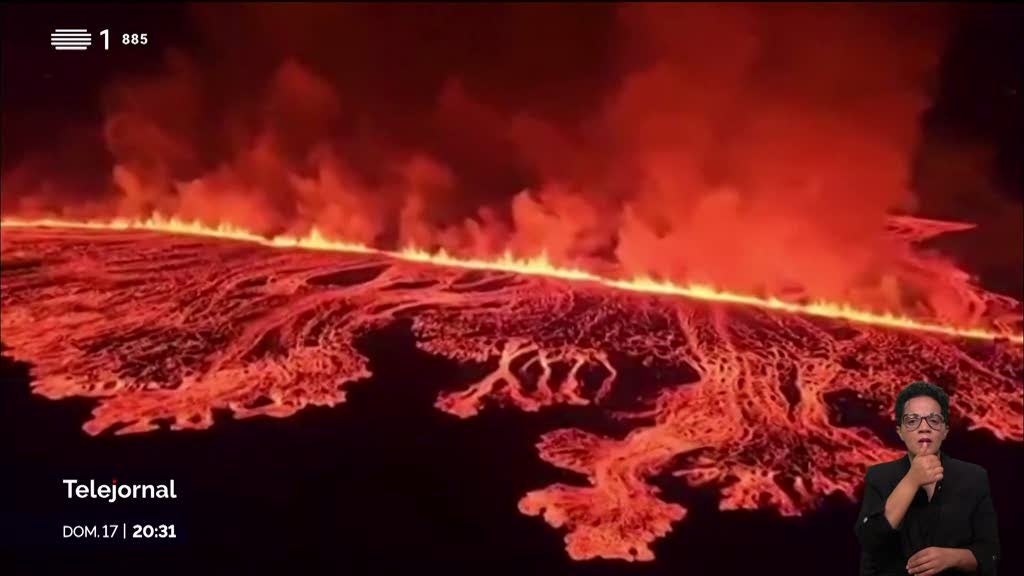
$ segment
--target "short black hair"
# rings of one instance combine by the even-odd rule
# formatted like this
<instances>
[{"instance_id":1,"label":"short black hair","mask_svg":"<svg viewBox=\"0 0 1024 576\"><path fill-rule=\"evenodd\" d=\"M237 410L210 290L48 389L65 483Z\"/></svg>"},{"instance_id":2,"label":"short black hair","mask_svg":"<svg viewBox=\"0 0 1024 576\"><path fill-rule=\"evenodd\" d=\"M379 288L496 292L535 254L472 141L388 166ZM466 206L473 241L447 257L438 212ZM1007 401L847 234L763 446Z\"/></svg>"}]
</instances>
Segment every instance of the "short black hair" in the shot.
<instances>
[{"instance_id":1,"label":"short black hair","mask_svg":"<svg viewBox=\"0 0 1024 576\"><path fill-rule=\"evenodd\" d=\"M932 383L924 381L915 381L908 385L900 391L896 400L895 411L897 427L902 421L905 403L914 397L927 396L933 398L939 405L944 420L949 421L949 397L943 389Z\"/></svg>"}]
</instances>

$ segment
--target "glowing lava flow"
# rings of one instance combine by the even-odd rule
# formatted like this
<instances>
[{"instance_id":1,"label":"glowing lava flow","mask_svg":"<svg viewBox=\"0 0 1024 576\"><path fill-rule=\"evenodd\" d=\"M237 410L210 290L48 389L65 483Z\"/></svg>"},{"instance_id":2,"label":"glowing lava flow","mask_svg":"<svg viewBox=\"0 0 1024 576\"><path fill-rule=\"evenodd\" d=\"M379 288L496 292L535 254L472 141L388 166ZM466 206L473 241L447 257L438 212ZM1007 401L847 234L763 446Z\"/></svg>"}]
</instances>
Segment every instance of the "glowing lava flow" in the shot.
<instances>
[{"instance_id":1,"label":"glowing lava flow","mask_svg":"<svg viewBox=\"0 0 1024 576\"><path fill-rule=\"evenodd\" d=\"M1024 441L1024 348L1004 340L971 339L800 314L781 314L763 306L737 306L714 299L672 298L537 275L422 264L371 251L275 250L273 241L234 242L150 231L3 226L0 238L0 325L6 355L30 363L33 391L48 398L86 397L97 403L83 429L91 434L210 428L219 409L241 419L259 415L286 417L308 406L344 403L350 385L374 386L374 362L417 362L406 346L389 344L387 359L371 358L361 349L360 340L396 323L407 327L418 350L473 371L453 370L453 381L426 372L403 385L436 389L436 408L464 419L501 406L536 412L556 405L581 406L589 429L560 428L543 434L537 445L539 457L576 478L527 492L517 508L564 532L566 553L573 559L605 558L646 561L654 559L657 542L688 516L684 503L667 500L656 483L677 481L717 492L721 510L761 509L792 517L816 508L826 496L837 494L855 501L867 465L900 456L879 434L891 429L891 400L905 383L921 378L942 382L955 396L952 421L957 429L983 429L1003 441ZM247 240L241 231L224 232Z\"/></svg>"},{"instance_id":2,"label":"glowing lava flow","mask_svg":"<svg viewBox=\"0 0 1024 576\"><path fill-rule=\"evenodd\" d=\"M645 293L667 295L750 306L789 313L809 315L898 329L920 331L957 337L988 340L1007 339L1016 344L1024 344L1024 335L1004 333L983 328L954 326L927 322L892 313L861 310L849 305L824 301L801 304L770 297L766 298L727 291L704 285L684 285L642 277L626 280L606 278L583 270L553 265L545 255L524 259L516 258L508 253L491 260L459 258L442 251L435 253L409 248L396 252L379 250L360 244L327 239L315 227L304 237L284 235L267 238L232 225L210 226L197 221L188 221L156 215L147 219L114 219L106 221L81 221L54 219L27 220L14 218L1 220L1 227L49 227L104 230L146 230L243 241L278 248L294 248L342 252L375 253L405 260L472 269L511 272L570 280L594 282L617 289Z\"/></svg>"}]
</instances>

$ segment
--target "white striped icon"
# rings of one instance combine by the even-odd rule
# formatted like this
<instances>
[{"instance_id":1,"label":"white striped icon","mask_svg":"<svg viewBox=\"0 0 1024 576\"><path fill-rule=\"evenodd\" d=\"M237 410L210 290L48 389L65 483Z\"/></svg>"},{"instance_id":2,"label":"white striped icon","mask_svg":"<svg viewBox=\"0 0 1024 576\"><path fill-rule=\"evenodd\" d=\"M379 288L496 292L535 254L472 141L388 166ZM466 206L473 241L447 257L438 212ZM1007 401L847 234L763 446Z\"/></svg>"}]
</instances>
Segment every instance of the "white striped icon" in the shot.
<instances>
[{"instance_id":1,"label":"white striped icon","mask_svg":"<svg viewBox=\"0 0 1024 576\"><path fill-rule=\"evenodd\" d=\"M57 50L86 50L91 44L91 34L85 29L55 29L51 36L51 45Z\"/></svg>"}]
</instances>

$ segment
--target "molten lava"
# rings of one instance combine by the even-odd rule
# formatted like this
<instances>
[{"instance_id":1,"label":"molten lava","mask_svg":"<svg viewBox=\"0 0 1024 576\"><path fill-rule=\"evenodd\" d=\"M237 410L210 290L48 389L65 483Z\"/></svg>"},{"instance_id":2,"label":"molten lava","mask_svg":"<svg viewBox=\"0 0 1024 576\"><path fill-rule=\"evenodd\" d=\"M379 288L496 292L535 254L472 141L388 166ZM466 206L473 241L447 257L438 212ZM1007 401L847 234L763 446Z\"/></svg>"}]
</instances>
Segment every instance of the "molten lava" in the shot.
<instances>
[{"instance_id":1,"label":"molten lava","mask_svg":"<svg viewBox=\"0 0 1024 576\"><path fill-rule=\"evenodd\" d=\"M1007 339L1019 344L1024 343L1024 335L981 328L961 327L927 322L888 312L881 313L857 309L850 305L830 302L794 303L771 297L767 298L737 293L697 284L684 285L642 277L626 280L610 279L579 269L554 266L543 253L535 258L517 259L507 252L500 258L485 260L453 257L442 250L436 253L410 248L397 252L374 249L363 244L326 239L315 227L304 237L281 235L269 239L233 225L208 226L197 221L188 221L156 215L147 219L116 219L105 221L76 221L53 219L24 220L20 219L3 219L3 227L49 227L106 230L148 230L244 241L279 248L297 248L343 252L372 253L403 259L440 265L483 270L502 271L597 283L622 290L669 295L752 306L793 313L845 320L893 328L907 329L975 339Z\"/></svg>"},{"instance_id":2,"label":"molten lava","mask_svg":"<svg viewBox=\"0 0 1024 576\"><path fill-rule=\"evenodd\" d=\"M686 287L615 281L538 262L464 260L409 251L395 254L310 237L266 240L236 229L212 229L170 221L87 223L53 229L5 222L2 229L2 334L10 356L32 363L33 390L49 398L90 397L98 402L84 428L89 434L147 432L165 424L175 430L209 428L216 408L242 418L259 415L288 416L308 405L335 405L344 401L346 388L371 377L368 359L355 345L359 337L399 320L408 321L419 349L457 362L486 368L479 381L447 385L434 404L441 410L465 419L500 404L534 412L556 404L587 405L606 410L631 429L619 438L576 428L552 430L538 440L541 459L578 475L578 482L539 487L521 497L518 509L566 532L566 549L571 558L653 559L650 545L687 516L684 506L662 499L653 481L660 477L719 490L721 510L767 509L794 516L815 508L827 494L840 493L853 501L866 465L898 456L871 428L844 421L840 401L859 402L885 421L897 389L915 378L941 379L956 395L954 420L1007 441L1024 441L1021 339L901 319L895 325L879 315L799 305Z\"/></svg>"}]
</instances>

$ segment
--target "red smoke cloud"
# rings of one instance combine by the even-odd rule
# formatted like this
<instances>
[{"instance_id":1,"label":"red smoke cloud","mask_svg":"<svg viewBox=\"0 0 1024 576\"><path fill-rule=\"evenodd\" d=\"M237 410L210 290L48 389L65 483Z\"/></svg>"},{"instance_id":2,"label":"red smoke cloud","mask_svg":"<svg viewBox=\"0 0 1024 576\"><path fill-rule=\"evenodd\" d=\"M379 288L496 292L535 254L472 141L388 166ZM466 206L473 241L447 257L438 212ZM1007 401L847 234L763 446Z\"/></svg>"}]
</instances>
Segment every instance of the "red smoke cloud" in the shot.
<instances>
[{"instance_id":1,"label":"red smoke cloud","mask_svg":"<svg viewBox=\"0 0 1024 576\"><path fill-rule=\"evenodd\" d=\"M113 161L107 190L92 201L67 201L75 192L43 186L26 165L4 172L4 214L49 213L144 216L156 211L211 223L228 222L265 233L303 233L315 226L328 235L379 245L414 245L479 256L509 251L525 257L543 252L560 264L615 267L625 274L643 274L774 294L792 292L879 306L907 306L908 297L925 302L956 268L941 264L922 274L917 259L884 233L887 214L914 209L910 164L944 38L940 15L934 8L862 5L780 6L686 4L617 6L609 28L580 22L585 12L567 8L500 8L510 22L473 8L464 14L469 27L431 35L447 8L405 7L422 26L404 25L396 7L359 7L318 12L311 7L198 8L197 22L212 35L203 46L218 58L170 52L162 75L122 79L107 90L103 140ZM262 33L270 39L242 55L219 23L235 13L239 39ZM604 53L590 54L573 45L577 35L583 44L612 46ZM416 45L404 38L402 30L417 30Z\"/></svg>"}]
</instances>

